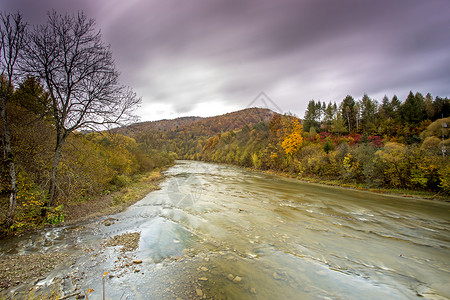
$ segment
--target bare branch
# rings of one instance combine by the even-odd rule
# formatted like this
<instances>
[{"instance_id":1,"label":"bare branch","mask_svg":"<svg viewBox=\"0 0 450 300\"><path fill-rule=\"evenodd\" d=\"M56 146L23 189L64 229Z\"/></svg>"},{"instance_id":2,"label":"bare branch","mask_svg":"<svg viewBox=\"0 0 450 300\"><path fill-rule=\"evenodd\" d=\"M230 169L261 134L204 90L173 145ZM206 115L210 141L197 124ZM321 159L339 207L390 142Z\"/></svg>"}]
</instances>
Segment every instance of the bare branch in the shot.
<instances>
[{"instance_id":1,"label":"bare branch","mask_svg":"<svg viewBox=\"0 0 450 300\"><path fill-rule=\"evenodd\" d=\"M34 27L30 34L25 53L24 67L29 73L45 82L52 104L52 109L57 136L53 168L57 169L60 149L66 138L73 131L114 124L134 120L133 110L140 103L140 99L128 88L119 85L119 73L116 69L110 48L101 39L101 34L95 27L94 19L89 19L81 12L75 15L61 15L53 11L48 14L47 24ZM51 183L50 189L54 189L55 183ZM55 169L51 177L56 178ZM51 199L54 195L50 190Z\"/></svg>"},{"instance_id":2,"label":"bare branch","mask_svg":"<svg viewBox=\"0 0 450 300\"><path fill-rule=\"evenodd\" d=\"M96 30L94 20L88 19L82 12L75 15L59 15L54 11L48 14L48 23L43 26L35 27L31 35L32 42L28 46L29 69L34 75L43 79L46 84L53 101L53 107L56 121L61 130L71 132L92 124L101 125L121 122L132 118L131 113L140 100L129 90L119 85L119 74L116 69L109 46L102 42L100 32Z\"/></svg>"}]
</instances>

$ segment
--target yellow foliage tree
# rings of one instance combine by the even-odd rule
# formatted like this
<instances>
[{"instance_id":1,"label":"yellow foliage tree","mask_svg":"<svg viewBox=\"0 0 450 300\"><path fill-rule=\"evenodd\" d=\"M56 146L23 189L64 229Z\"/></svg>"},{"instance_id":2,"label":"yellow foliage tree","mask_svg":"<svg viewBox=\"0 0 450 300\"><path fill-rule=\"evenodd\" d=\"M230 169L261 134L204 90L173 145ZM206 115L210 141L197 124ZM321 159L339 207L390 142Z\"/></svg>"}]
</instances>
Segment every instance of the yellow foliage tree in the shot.
<instances>
[{"instance_id":1,"label":"yellow foliage tree","mask_svg":"<svg viewBox=\"0 0 450 300\"><path fill-rule=\"evenodd\" d=\"M302 126L297 118L287 117L283 119L284 134L283 139L281 145L287 155L292 156L296 154L299 150L303 142L302 131Z\"/></svg>"}]
</instances>

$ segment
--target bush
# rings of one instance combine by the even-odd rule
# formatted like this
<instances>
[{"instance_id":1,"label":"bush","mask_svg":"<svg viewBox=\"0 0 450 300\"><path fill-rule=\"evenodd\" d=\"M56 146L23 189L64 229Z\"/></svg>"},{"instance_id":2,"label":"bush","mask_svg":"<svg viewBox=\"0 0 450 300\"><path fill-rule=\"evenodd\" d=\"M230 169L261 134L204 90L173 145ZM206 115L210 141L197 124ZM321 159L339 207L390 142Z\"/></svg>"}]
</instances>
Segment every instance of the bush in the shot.
<instances>
[{"instance_id":1,"label":"bush","mask_svg":"<svg viewBox=\"0 0 450 300\"><path fill-rule=\"evenodd\" d=\"M65 216L63 213L63 205L59 205L59 206L49 209L46 216L46 222L50 224L58 224L62 222L64 222L64 218Z\"/></svg>"},{"instance_id":2,"label":"bush","mask_svg":"<svg viewBox=\"0 0 450 300\"><path fill-rule=\"evenodd\" d=\"M440 168L439 172L440 178L440 182L439 186L445 194L450 194L450 163L447 162L445 165Z\"/></svg>"},{"instance_id":3,"label":"bush","mask_svg":"<svg viewBox=\"0 0 450 300\"><path fill-rule=\"evenodd\" d=\"M131 179L128 176L124 175L117 175L111 180L111 184L119 188L122 188L127 186L131 183Z\"/></svg>"}]
</instances>

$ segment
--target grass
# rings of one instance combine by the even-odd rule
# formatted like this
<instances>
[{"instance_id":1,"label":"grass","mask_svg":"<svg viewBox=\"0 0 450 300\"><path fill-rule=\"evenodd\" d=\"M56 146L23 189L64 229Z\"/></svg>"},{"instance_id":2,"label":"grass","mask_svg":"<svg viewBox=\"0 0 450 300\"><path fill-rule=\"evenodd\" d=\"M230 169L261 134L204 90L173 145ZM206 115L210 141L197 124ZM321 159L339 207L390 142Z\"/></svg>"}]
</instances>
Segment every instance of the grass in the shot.
<instances>
[{"instance_id":1,"label":"grass","mask_svg":"<svg viewBox=\"0 0 450 300\"><path fill-rule=\"evenodd\" d=\"M120 188L116 191L107 190L96 197L92 197L88 200L83 202L75 201L67 203L64 208L65 218L65 224L70 223L74 223L91 218L110 214L114 214L124 210L124 209L145 197L149 192L159 189L159 184L163 177L161 173L162 170L159 169L145 174L133 176L133 179L128 181L127 185Z\"/></svg>"}]
</instances>

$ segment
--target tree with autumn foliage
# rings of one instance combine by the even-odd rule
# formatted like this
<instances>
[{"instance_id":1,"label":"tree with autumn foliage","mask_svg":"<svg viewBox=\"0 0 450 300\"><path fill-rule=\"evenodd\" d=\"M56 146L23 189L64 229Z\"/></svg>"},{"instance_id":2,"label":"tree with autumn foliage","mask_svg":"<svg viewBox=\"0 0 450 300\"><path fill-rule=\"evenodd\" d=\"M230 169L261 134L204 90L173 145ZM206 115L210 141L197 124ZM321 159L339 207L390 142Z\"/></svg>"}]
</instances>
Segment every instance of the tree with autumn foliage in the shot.
<instances>
[{"instance_id":1,"label":"tree with autumn foliage","mask_svg":"<svg viewBox=\"0 0 450 300\"><path fill-rule=\"evenodd\" d=\"M61 15L53 11L48 14L48 19L45 24L34 28L28 35L23 63L23 67L26 72L42 80L45 84L51 100L53 123L56 130L55 149L53 157L49 188L49 199L45 202L46 206L52 206L55 201L58 185L57 181L62 150L65 143L70 134L78 130L89 129L98 129L98 127L134 120L133 110L141 102L134 92L119 84L119 74L115 66L110 48L102 41L100 32L95 29L95 20L87 18L83 12L72 15L67 14Z\"/></svg>"},{"instance_id":2,"label":"tree with autumn foliage","mask_svg":"<svg viewBox=\"0 0 450 300\"><path fill-rule=\"evenodd\" d=\"M283 125L284 133L281 145L287 155L291 157L295 155L299 150L301 146L303 141L302 132L302 126L300 123L298 118L292 117L284 117L283 120Z\"/></svg>"}]
</instances>

